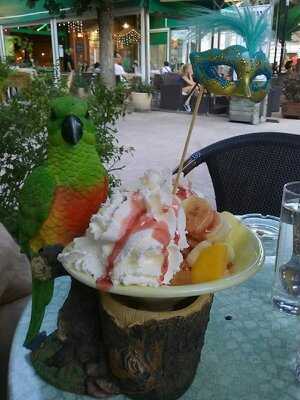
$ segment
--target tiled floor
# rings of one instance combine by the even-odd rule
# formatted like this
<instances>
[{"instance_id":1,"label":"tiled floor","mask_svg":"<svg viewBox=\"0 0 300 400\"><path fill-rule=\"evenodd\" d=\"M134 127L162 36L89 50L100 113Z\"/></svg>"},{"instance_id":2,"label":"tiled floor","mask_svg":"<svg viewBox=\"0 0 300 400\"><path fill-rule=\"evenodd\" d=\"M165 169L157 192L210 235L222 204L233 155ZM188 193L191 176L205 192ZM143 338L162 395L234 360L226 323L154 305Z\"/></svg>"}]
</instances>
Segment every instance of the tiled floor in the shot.
<instances>
[{"instance_id":1,"label":"tiled floor","mask_svg":"<svg viewBox=\"0 0 300 400\"><path fill-rule=\"evenodd\" d=\"M135 147L135 152L133 157L127 157L123 161L127 164L126 168L118 173L122 180L124 186L130 186L138 177L142 175L145 169L152 168L158 169L169 168L173 169L179 162L191 117L190 115L183 113L176 113L158 112L154 111L149 113L137 113L129 114L119 122L119 137L120 143ZM286 119L282 119L278 118L278 123L267 122L259 125L251 125L239 123L233 123L229 122L226 116L204 116L200 115L197 119L188 154L220 140L237 135L255 132L275 131L300 134L300 120ZM195 188L203 193L212 200L214 197L208 174L205 167L201 167L191 173L190 177Z\"/></svg>"}]
</instances>

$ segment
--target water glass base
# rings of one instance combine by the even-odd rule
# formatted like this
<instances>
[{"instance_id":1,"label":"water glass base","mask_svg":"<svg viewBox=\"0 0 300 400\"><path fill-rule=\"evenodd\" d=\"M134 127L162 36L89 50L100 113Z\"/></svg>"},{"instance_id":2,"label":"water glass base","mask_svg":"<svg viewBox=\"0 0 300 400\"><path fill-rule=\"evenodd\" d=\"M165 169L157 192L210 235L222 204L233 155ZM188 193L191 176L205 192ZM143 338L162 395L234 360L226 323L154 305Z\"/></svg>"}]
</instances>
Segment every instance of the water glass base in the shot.
<instances>
[{"instance_id":1,"label":"water glass base","mask_svg":"<svg viewBox=\"0 0 300 400\"><path fill-rule=\"evenodd\" d=\"M297 303L291 301L291 302L288 301L278 297L273 297L273 305L278 309L281 311L291 315L300 315L300 305L297 301Z\"/></svg>"}]
</instances>

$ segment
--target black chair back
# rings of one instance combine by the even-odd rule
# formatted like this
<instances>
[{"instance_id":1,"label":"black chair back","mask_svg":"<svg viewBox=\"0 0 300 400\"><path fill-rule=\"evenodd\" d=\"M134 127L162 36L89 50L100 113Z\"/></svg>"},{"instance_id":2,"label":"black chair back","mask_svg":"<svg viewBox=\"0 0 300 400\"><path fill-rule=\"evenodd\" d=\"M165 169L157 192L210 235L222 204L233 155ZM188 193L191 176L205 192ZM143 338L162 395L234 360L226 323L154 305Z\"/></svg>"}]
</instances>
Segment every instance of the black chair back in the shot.
<instances>
[{"instance_id":1,"label":"black chair back","mask_svg":"<svg viewBox=\"0 0 300 400\"><path fill-rule=\"evenodd\" d=\"M300 180L300 136L291 134L275 132L248 134L230 138L211 145L195 153L185 162L183 172L186 175L201 163L206 163L210 173L215 192L217 208L220 212L226 210L235 214L258 213L280 216L280 212L283 187L286 183Z\"/></svg>"},{"instance_id":2,"label":"black chair back","mask_svg":"<svg viewBox=\"0 0 300 400\"><path fill-rule=\"evenodd\" d=\"M183 101L182 98L182 85L180 84L165 84L161 86L161 91L160 108L164 109L173 110L179 110L182 106Z\"/></svg>"}]
</instances>

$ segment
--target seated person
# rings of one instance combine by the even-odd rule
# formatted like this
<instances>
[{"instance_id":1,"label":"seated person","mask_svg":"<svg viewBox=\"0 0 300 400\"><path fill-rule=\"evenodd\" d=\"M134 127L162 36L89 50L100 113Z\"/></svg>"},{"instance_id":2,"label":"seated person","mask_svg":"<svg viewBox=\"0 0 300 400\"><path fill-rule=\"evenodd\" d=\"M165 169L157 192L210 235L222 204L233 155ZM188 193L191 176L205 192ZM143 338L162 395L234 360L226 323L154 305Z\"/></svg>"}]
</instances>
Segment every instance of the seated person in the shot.
<instances>
[{"instance_id":1,"label":"seated person","mask_svg":"<svg viewBox=\"0 0 300 400\"><path fill-rule=\"evenodd\" d=\"M182 68L181 74L182 90L182 94L187 97L191 92L193 89L196 96L199 94L199 87L195 87L196 82L194 81L193 76L193 72L191 64L184 64ZM184 103L184 107L186 111L191 112L190 101L192 96L188 98L188 100Z\"/></svg>"},{"instance_id":2,"label":"seated person","mask_svg":"<svg viewBox=\"0 0 300 400\"><path fill-rule=\"evenodd\" d=\"M119 53L115 53L114 72L116 79L116 81L117 83L127 81L126 77L126 73L122 65L122 58L120 54Z\"/></svg>"},{"instance_id":3,"label":"seated person","mask_svg":"<svg viewBox=\"0 0 300 400\"><path fill-rule=\"evenodd\" d=\"M171 73L172 71L170 65L168 61L165 61L164 64L165 65L161 68L160 73L163 74Z\"/></svg>"}]
</instances>

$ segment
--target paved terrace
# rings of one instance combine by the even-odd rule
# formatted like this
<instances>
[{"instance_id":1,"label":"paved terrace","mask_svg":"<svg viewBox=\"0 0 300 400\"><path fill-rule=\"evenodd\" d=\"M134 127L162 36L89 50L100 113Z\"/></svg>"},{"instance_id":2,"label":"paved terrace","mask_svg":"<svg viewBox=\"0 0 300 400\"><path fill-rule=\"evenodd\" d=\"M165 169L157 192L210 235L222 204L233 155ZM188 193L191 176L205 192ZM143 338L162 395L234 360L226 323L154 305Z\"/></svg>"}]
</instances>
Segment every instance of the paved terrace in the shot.
<instances>
[{"instance_id":1,"label":"paved terrace","mask_svg":"<svg viewBox=\"0 0 300 400\"><path fill-rule=\"evenodd\" d=\"M183 113L171 113L157 111L148 113L137 113L129 114L119 122L119 138L121 143L135 148L134 156L124 159L127 166L124 170L119 172L123 185L129 187L146 169L151 168L158 169L169 168L173 169L179 162L185 138L191 118L191 115ZM228 118L224 116L204 116L200 115L197 119L188 154L190 154L208 145L229 137L255 132L278 131L282 132L300 134L300 120L286 119L278 118L279 123L274 123L268 122L257 125L252 125L228 122ZM203 165L194 170L189 176L193 183L193 187L201 192L211 200L213 201L214 197L213 190L207 170Z\"/></svg>"}]
</instances>

